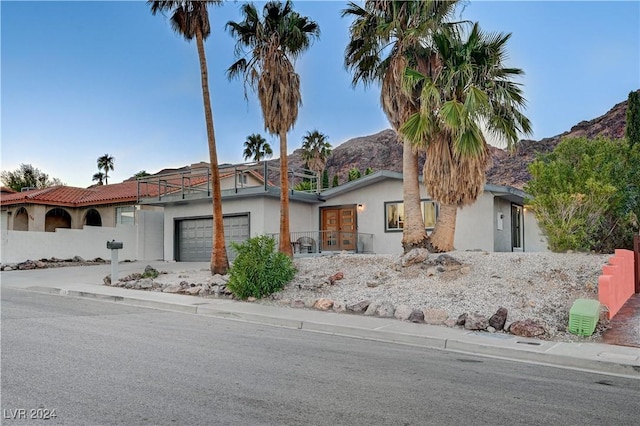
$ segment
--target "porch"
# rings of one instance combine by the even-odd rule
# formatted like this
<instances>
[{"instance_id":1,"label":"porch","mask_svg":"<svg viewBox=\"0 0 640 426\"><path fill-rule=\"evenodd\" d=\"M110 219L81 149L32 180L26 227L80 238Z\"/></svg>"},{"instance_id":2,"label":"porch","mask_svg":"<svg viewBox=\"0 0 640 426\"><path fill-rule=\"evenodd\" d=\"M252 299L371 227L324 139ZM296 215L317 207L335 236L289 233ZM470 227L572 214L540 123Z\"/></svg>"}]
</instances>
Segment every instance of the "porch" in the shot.
<instances>
[{"instance_id":1,"label":"porch","mask_svg":"<svg viewBox=\"0 0 640 426\"><path fill-rule=\"evenodd\" d=\"M318 255L344 251L354 253L362 253L371 254L375 253L374 248L374 235L369 233L336 231L299 231L290 233L291 246L295 257L310 255ZM267 235L274 238L279 245L280 233L268 233Z\"/></svg>"}]
</instances>

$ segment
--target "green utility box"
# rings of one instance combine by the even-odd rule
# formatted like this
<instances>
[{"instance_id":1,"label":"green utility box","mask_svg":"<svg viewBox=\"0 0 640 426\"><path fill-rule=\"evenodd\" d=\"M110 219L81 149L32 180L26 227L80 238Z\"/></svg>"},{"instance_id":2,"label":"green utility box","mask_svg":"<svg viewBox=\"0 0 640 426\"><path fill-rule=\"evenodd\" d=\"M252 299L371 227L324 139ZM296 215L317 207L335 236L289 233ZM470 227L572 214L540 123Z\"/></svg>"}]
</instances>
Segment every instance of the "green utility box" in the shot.
<instances>
[{"instance_id":1,"label":"green utility box","mask_svg":"<svg viewBox=\"0 0 640 426\"><path fill-rule=\"evenodd\" d=\"M598 300L582 299L577 299L573 304L570 310L569 323L568 329L570 333L582 336L591 336L593 333L597 324L599 317L600 304Z\"/></svg>"}]
</instances>

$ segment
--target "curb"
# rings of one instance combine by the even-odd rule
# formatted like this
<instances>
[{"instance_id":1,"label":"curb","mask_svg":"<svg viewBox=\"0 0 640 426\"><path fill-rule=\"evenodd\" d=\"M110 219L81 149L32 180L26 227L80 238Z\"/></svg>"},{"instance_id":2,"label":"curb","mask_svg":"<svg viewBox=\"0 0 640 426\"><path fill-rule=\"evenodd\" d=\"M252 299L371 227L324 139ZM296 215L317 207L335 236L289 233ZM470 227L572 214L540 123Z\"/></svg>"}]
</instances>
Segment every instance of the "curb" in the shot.
<instances>
[{"instance_id":1,"label":"curb","mask_svg":"<svg viewBox=\"0 0 640 426\"><path fill-rule=\"evenodd\" d=\"M530 339L506 335L495 335L483 333L449 329L421 324L412 324L401 322L391 324L378 318L366 317L366 321L379 321L380 327L368 328L359 326L293 318L282 315L245 312L215 306L195 305L150 300L139 298L47 287L27 287L25 290L56 295L92 299L148 308L209 316L219 318L301 330L311 332L421 347L543 365L561 368L577 369L594 373L614 375L640 380L640 349L589 343L568 343ZM340 318L345 322L361 321L365 317L355 316L347 316ZM411 334L397 328L412 328L416 331ZM324 315L324 311L313 313Z\"/></svg>"}]
</instances>

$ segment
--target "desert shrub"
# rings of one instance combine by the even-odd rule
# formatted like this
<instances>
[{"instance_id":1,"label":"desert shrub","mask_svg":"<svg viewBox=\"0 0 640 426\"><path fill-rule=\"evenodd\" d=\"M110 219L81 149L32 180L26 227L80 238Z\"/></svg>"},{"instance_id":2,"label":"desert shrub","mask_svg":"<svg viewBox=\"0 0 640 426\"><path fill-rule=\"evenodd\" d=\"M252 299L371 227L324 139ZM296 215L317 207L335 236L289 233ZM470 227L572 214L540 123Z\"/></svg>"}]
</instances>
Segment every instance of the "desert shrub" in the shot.
<instances>
[{"instance_id":1,"label":"desert shrub","mask_svg":"<svg viewBox=\"0 0 640 426\"><path fill-rule=\"evenodd\" d=\"M315 185L309 180L305 180L301 182L300 182L294 186L294 190L299 191L311 192L311 191L315 190Z\"/></svg>"},{"instance_id":2,"label":"desert shrub","mask_svg":"<svg viewBox=\"0 0 640 426\"><path fill-rule=\"evenodd\" d=\"M230 270L230 277L227 287L237 298L244 299L251 297L262 298L282 289L295 275L295 268L291 259L283 253L275 251L276 243L274 238L265 235L252 238L242 243L231 242L231 246L236 250L237 256Z\"/></svg>"},{"instance_id":3,"label":"desert shrub","mask_svg":"<svg viewBox=\"0 0 640 426\"><path fill-rule=\"evenodd\" d=\"M348 175L348 180L349 182L360 178L361 177L361 173L359 169L358 168L354 166L353 168L349 170Z\"/></svg>"},{"instance_id":4,"label":"desert shrub","mask_svg":"<svg viewBox=\"0 0 640 426\"><path fill-rule=\"evenodd\" d=\"M640 213L640 146L631 147L626 139L614 140L602 138L594 140L583 138L564 139L551 153L541 156L528 167L533 179L525 186L525 190L534 197L528 202L548 240L550 248L554 251L579 250L591 250L610 254L615 248L632 248L633 234L637 232Z\"/></svg>"}]
</instances>

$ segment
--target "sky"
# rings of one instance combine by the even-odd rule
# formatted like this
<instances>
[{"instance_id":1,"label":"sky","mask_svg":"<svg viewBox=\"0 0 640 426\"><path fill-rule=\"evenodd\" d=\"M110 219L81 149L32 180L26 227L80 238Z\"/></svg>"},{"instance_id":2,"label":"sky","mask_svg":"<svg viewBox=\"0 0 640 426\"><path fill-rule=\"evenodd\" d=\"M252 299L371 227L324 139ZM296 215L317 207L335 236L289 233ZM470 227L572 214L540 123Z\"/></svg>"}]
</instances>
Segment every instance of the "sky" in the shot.
<instances>
[{"instance_id":1,"label":"sky","mask_svg":"<svg viewBox=\"0 0 640 426\"><path fill-rule=\"evenodd\" d=\"M153 174L164 168L178 167L209 160L196 41L188 42L172 31L166 16L152 15L145 1L0 1L0 6L1 27L0 76L0 169L14 170L22 163L30 164L71 186L84 187L91 186L98 156L109 154L115 158L115 170L110 173L109 183L119 182L142 170ZM520 79L528 105L525 113L533 124L533 140L560 134L581 121L598 117L640 87L640 1L468 1L458 12L458 18L478 22L485 31L510 33L507 65L523 69L526 75ZM325 134L334 147L354 137L370 135L390 127L380 107L378 86L351 86L351 74L344 68L344 50L349 38L350 18L340 18L347 1L297 1L293 9L319 23L322 36L294 63L301 80L302 102L297 122L288 135L288 153L300 147L305 134L316 129ZM225 71L236 59L234 52L235 42L224 26L229 21L241 21L241 0L210 9L211 35L205 43L219 163L243 163L243 144L249 134L261 133L274 148L274 158L279 156L278 139L265 131L256 94L249 91L245 100L242 80L229 81ZM254 2L261 9L265 2Z\"/></svg>"}]
</instances>

